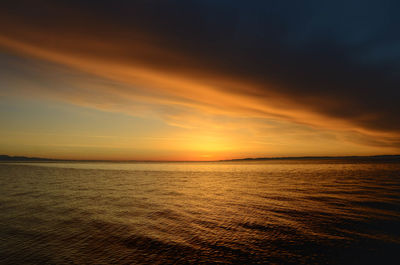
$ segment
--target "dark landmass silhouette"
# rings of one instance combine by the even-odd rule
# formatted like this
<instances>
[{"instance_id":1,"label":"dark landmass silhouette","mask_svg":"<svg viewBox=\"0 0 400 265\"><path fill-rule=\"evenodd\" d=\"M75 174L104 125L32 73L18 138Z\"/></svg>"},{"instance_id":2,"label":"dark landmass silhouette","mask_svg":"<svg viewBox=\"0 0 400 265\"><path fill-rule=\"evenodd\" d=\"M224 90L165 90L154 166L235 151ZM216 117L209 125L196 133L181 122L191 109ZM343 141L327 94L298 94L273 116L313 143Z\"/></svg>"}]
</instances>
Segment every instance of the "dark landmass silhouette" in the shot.
<instances>
[{"instance_id":1,"label":"dark landmass silhouette","mask_svg":"<svg viewBox=\"0 0 400 265\"><path fill-rule=\"evenodd\" d=\"M400 155L386 155L364 156L312 156L290 157L274 157L252 158L247 158L231 159L221 160L199 161L176 161L154 160L84 160L62 159L44 158L34 157L18 156L0 155L0 162L221 162L260 161L288 160L359 160L378 161L382 160L387 161L400 161Z\"/></svg>"},{"instance_id":2,"label":"dark landmass silhouette","mask_svg":"<svg viewBox=\"0 0 400 265\"><path fill-rule=\"evenodd\" d=\"M1 155L0 156L0 161L13 161L20 162L29 161L27 162L33 161L31 162L38 161L44 162L47 161L61 161L57 159L42 158L34 157L17 156Z\"/></svg>"},{"instance_id":3,"label":"dark landmass silhouette","mask_svg":"<svg viewBox=\"0 0 400 265\"><path fill-rule=\"evenodd\" d=\"M355 160L353 159L362 160L400 160L400 155L376 155L374 156L313 156L291 157L275 157L253 158L241 158L237 159L221 160L218 161L253 161L274 160L317 160L330 159Z\"/></svg>"}]
</instances>

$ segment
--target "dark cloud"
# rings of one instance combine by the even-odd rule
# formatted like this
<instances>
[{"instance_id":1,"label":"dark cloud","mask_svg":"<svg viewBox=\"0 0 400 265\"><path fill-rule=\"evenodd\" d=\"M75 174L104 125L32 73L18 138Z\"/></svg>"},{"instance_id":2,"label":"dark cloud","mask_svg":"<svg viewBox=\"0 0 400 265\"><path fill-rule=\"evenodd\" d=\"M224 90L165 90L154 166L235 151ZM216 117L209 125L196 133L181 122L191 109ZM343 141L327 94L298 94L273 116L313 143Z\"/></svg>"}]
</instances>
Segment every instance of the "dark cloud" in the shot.
<instances>
[{"instance_id":1,"label":"dark cloud","mask_svg":"<svg viewBox=\"0 0 400 265\"><path fill-rule=\"evenodd\" d=\"M400 4L396 1L206 1L56 1L42 1L4 1L0 4L1 30L7 36L40 43L46 35L46 46L63 47L85 54L99 54L128 61L138 61L156 68L187 72L193 75L215 75L234 78L253 85L258 89L239 89L232 87L219 88L241 94L251 94L267 100L271 90L291 99L304 108L331 117L346 120L359 127L371 130L400 134L400 43L398 31L400 27Z\"/></svg>"}]
</instances>

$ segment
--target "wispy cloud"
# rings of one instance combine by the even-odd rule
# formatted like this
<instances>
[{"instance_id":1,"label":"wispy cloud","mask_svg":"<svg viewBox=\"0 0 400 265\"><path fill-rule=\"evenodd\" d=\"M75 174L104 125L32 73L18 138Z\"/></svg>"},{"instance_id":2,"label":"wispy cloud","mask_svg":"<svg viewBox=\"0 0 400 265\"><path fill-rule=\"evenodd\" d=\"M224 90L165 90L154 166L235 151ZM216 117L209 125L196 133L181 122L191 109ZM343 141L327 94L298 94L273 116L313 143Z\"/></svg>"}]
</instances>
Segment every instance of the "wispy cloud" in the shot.
<instances>
[{"instance_id":1,"label":"wispy cloud","mask_svg":"<svg viewBox=\"0 0 400 265\"><path fill-rule=\"evenodd\" d=\"M347 28L334 18L326 20L314 12L321 4L313 1L309 6L299 6L295 15L282 4L261 3L242 6L238 1L229 5L207 2L195 2L185 4L149 3L121 3L116 14L113 6L100 2L92 9L92 5L73 1L67 4L46 3L46 7L38 13L28 11L31 4L23 1L26 7L9 4L2 10L0 42L3 51L64 67L70 74L56 76L53 82L62 82L67 86L59 86L52 84L34 86L20 85L50 98L108 111L121 112L139 116L155 115L172 125L190 129L207 127L211 130L251 130L260 138L267 132L284 133L287 127L298 132L304 129L322 136L326 130L335 138L363 145L399 149L400 133L400 109L398 105L400 78L392 73L400 69L398 60L373 61L369 55L380 46L391 41L393 26L387 27L386 33L380 33L373 27L357 37L350 33L361 30L362 22L379 21L380 13L370 16L355 8L351 12L366 16L360 21L354 20L346 11L342 18L349 24ZM48 69L33 69L40 75L49 76ZM276 122L277 127L264 130L267 121ZM331 7L338 16L342 13L339 3ZM386 25L376 24L378 28ZM70 85L74 89L66 89Z\"/></svg>"}]
</instances>

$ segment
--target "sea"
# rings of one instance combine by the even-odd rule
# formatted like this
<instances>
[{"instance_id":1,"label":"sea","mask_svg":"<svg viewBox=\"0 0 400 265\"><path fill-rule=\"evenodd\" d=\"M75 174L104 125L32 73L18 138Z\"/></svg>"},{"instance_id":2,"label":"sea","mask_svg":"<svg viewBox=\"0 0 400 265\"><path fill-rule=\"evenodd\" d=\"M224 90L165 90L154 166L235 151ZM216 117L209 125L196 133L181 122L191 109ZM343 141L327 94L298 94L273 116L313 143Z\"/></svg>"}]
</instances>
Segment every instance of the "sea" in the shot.
<instances>
[{"instance_id":1,"label":"sea","mask_svg":"<svg viewBox=\"0 0 400 265\"><path fill-rule=\"evenodd\" d=\"M309 160L294 160L211 162L70 162L0 163L0 264L360 264L400 264L400 161L384 160L319 159Z\"/></svg>"}]
</instances>

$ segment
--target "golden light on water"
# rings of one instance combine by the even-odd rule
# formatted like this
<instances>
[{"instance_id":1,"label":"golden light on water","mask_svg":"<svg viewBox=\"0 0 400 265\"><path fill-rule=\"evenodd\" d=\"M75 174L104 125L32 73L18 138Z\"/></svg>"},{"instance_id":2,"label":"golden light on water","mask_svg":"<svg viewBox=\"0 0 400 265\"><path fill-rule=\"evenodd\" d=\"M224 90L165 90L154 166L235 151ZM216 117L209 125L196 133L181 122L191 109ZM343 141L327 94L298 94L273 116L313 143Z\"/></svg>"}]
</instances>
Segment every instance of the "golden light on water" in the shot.
<instances>
[{"instance_id":1,"label":"golden light on water","mask_svg":"<svg viewBox=\"0 0 400 265\"><path fill-rule=\"evenodd\" d=\"M400 2L396 1L275 1L174 1L4 0L0 5L0 264L358 264L397 264L400 245L400 103L400 61L398 45Z\"/></svg>"}]
</instances>

